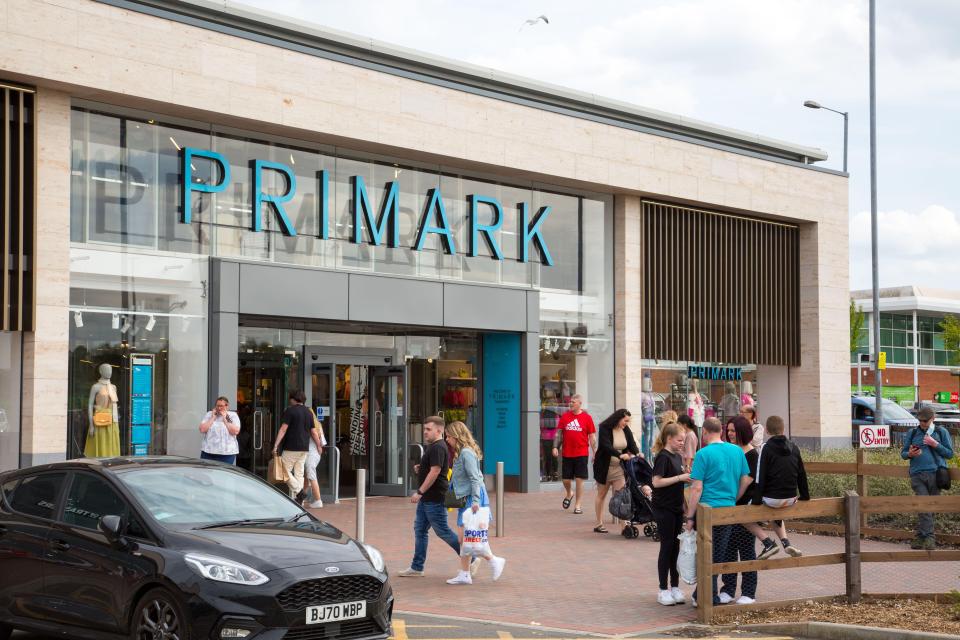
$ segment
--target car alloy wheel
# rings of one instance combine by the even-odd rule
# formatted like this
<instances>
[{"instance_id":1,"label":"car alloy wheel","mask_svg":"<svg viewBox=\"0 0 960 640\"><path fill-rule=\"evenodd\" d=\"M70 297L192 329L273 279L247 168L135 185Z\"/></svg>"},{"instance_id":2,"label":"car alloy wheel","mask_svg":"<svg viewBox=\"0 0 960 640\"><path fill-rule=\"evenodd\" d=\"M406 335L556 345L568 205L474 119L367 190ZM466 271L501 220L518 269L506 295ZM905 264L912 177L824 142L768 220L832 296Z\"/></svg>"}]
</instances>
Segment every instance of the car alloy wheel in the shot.
<instances>
[{"instance_id":1,"label":"car alloy wheel","mask_svg":"<svg viewBox=\"0 0 960 640\"><path fill-rule=\"evenodd\" d=\"M164 589L156 589L149 592L141 599L134 624L133 640L189 640L189 630L179 608L172 597Z\"/></svg>"}]
</instances>

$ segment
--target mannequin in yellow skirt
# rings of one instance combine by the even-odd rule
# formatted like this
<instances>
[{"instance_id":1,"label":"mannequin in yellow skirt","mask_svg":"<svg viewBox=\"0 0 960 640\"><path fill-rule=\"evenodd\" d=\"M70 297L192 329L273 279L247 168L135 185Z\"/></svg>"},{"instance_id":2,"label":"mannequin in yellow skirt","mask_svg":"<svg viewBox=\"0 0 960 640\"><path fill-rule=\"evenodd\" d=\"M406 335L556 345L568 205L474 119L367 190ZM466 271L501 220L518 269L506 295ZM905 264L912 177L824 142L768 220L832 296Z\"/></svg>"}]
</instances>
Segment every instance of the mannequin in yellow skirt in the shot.
<instances>
[{"instance_id":1,"label":"mannequin in yellow skirt","mask_svg":"<svg viewBox=\"0 0 960 640\"><path fill-rule=\"evenodd\" d=\"M117 404L118 400L116 387L111 382L112 368L110 364L103 363L99 368L100 379L91 387L88 405L89 428L83 454L87 457L112 457L120 455L118 416Z\"/></svg>"}]
</instances>

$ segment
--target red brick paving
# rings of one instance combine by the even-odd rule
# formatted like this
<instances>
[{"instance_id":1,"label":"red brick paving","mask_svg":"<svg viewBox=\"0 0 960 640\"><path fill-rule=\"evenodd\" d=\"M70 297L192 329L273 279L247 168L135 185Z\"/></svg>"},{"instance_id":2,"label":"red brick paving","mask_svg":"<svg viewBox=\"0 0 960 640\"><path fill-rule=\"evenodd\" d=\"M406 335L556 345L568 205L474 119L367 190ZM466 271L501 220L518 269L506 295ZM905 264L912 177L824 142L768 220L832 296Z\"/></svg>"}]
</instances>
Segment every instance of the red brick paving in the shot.
<instances>
[{"instance_id":1,"label":"red brick paving","mask_svg":"<svg viewBox=\"0 0 960 640\"><path fill-rule=\"evenodd\" d=\"M458 571L457 557L431 533L425 577L401 578L395 575L412 560L414 505L404 498L367 498L366 540L382 550L391 573L397 610L524 624L539 623L546 627L610 634L637 633L695 620L695 610L687 604L668 608L656 604L656 561L658 544L649 539L625 540L611 524L607 535L593 533L592 490L585 497L582 516L561 509L562 491L528 494L508 493L505 497L505 537L490 540L494 553L508 559L502 579L494 584L485 562L472 586L450 586L444 582ZM863 592L945 592L958 585L960 562L863 564ZM760 572L758 600L763 601L841 594L844 590L843 565ZM808 555L843 552L842 538L792 534L791 541ZM351 535L355 532L355 501L346 501L314 512ZM863 541L862 550L905 549L905 545ZM681 585L688 598L693 587Z\"/></svg>"}]
</instances>

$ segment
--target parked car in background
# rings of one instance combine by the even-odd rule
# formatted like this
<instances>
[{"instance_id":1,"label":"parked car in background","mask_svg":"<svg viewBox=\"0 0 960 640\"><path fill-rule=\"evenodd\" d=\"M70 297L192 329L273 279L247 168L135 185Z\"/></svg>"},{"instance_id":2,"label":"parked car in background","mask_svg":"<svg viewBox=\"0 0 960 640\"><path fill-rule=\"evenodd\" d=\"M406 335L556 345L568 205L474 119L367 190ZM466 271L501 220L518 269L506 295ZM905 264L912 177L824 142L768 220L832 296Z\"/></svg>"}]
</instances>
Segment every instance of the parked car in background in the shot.
<instances>
[{"instance_id":1,"label":"parked car in background","mask_svg":"<svg viewBox=\"0 0 960 640\"><path fill-rule=\"evenodd\" d=\"M393 597L382 555L374 547L359 542L310 514L281 492L243 470L216 462L169 457L83 459L0 473L0 640L7 640L15 628L68 638L131 638L135 640L197 640L244 638L248 640L382 639L390 635Z\"/></svg>"},{"instance_id":2,"label":"parked car in background","mask_svg":"<svg viewBox=\"0 0 960 640\"><path fill-rule=\"evenodd\" d=\"M914 404L910 412L915 416L923 407L928 407L934 410L935 414L935 424L942 426L953 432L960 428L960 409L955 405L951 403L940 403L929 401L921 401Z\"/></svg>"},{"instance_id":3,"label":"parked car in background","mask_svg":"<svg viewBox=\"0 0 960 640\"><path fill-rule=\"evenodd\" d=\"M883 399L882 404L884 424L888 425L891 429L891 436L892 446L899 446L905 433L911 428L919 425L919 421L909 412L897 403L888 399ZM859 426L875 424L875 418L877 397L872 396L851 396L852 424L852 441L855 446L859 443Z\"/></svg>"}]
</instances>

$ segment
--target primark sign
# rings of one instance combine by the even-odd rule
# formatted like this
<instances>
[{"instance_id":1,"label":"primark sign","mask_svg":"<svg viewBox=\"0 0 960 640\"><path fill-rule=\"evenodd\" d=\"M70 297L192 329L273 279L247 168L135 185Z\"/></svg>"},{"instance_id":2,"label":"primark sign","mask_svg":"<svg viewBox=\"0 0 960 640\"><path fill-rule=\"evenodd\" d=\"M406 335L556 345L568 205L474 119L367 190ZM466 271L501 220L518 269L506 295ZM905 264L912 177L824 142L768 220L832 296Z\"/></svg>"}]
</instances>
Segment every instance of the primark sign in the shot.
<instances>
[{"instance_id":1,"label":"primark sign","mask_svg":"<svg viewBox=\"0 0 960 640\"><path fill-rule=\"evenodd\" d=\"M362 175L350 177L352 198L352 242L398 248L400 232L399 203L399 182L388 182L378 212L373 208ZM256 232L263 231L263 213L265 205L276 216L281 230L286 236L296 236L297 232L283 207L296 195L296 178L291 168L281 163L256 159L250 163L253 177L253 193L251 229ZM230 163L222 154L209 150L186 147L181 150L182 223L191 224L193 193L219 193L227 188L231 180ZM503 254L495 234L504 224L504 208L496 198L472 194L467 196L469 215L469 245L463 253L471 258L477 256L481 239L487 245L491 258L502 261ZM413 250L421 251L431 233L437 236L447 254L454 255L458 252L439 188L429 188L426 194L426 204L420 218ZM517 218L517 261L528 262L531 246L539 251L543 264L549 266L554 264L541 230L552 208L543 205L531 219L528 202L521 202L516 204ZM327 171L318 171L319 193L317 215L320 222L316 238L329 240L329 176ZM203 158L219 166L220 181L214 184L195 180L193 161ZM269 171L284 176L286 189L282 195L263 193L263 177ZM486 222L481 222L481 211L487 214Z\"/></svg>"}]
</instances>

